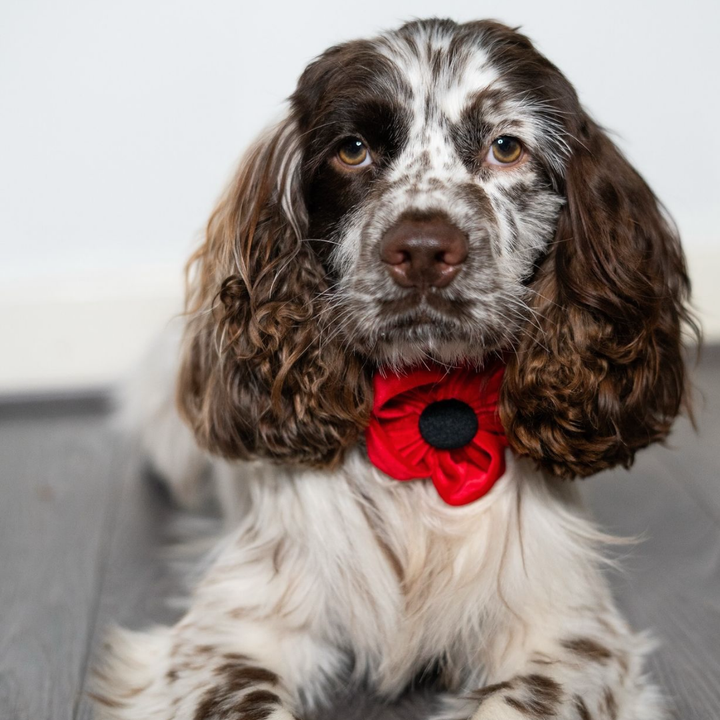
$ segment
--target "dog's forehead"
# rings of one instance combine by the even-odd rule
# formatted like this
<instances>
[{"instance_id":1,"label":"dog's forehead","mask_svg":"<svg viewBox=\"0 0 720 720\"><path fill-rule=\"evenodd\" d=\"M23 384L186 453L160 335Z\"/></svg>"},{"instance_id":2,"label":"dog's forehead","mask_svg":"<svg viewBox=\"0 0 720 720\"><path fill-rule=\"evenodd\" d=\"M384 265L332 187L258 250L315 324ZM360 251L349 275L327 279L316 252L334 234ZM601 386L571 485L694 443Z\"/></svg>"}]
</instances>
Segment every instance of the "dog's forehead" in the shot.
<instances>
[{"instance_id":1,"label":"dog's forehead","mask_svg":"<svg viewBox=\"0 0 720 720\"><path fill-rule=\"evenodd\" d=\"M481 35L462 34L458 35L435 26L417 26L410 32L394 32L381 37L377 45L378 52L391 61L399 70L405 83L405 95L402 99L406 105L414 108L415 120L427 120L428 113L439 114L453 123L458 121L466 107L481 93L491 88L498 90L501 86L498 69L493 65L489 48L484 46Z\"/></svg>"}]
</instances>

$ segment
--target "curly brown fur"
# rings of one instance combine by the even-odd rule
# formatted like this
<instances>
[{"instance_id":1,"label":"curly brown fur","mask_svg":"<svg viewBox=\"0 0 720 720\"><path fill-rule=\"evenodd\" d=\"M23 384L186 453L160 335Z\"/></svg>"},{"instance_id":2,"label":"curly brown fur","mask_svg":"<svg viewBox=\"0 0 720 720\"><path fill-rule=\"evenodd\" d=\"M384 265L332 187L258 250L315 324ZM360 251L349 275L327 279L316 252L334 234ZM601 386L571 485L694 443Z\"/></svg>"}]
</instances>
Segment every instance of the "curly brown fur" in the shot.
<instances>
[{"instance_id":1,"label":"curly brown fur","mask_svg":"<svg viewBox=\"0 0 720 720\"><path fill-rule=\"evenodd\" d=\"M329 310L323 295L329 290L322 266L301 235L306 222L287 157L293 153L296 134L288 120L248 153L227 193L209 220L205 242L189 263L187 345L176 394L183 413L203 448L230 458L247 458L257 454L284 462L323 466L334 466L345 448L354 443L369 413L367 385L360 358L346 352L337 340L321 332ZM282 207L285 192L289 205Z\"/></svg>"},{"instance_id":2,"label":"curly brown fur","mask_svg":"<svg viewBox=\"0 0 720 720\"><path fill-rule=\"evenodd\" d=\"M629 468L638 449L665 438L687 395L682 342L683 325L695 327L687 308L689 281L677 233L648 186L595 123L580 112L569 132L574 138L565 184L567 203L560 216L556 236L532 284L537 325L529 325L510 356L502 394L501 417L514 451L527 455L554 474L564 477L587 476L619 464Z\"/></svg>"}]
</instances>

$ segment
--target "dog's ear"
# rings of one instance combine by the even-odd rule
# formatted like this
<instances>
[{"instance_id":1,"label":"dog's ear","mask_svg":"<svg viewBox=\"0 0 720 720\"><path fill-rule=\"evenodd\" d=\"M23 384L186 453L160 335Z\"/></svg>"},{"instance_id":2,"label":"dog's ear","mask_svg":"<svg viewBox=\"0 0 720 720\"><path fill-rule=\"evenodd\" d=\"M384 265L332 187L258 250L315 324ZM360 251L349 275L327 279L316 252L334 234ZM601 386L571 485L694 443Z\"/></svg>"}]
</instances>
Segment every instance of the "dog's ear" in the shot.
<instances>
[{"instance_id":1,"label":"dog's ear","mask_svg":"<svg viewBox=\"0 0 720 720\"><path fill-rule=\"evenodd\" d=\"M652 191L605 134L588 116L581 112L573 136L565 180L566 204L560 216L556 235L531 284L533 315L508 363L500 411L511 444L519 454L529 456L552 473L563 477L586 476L615 465L630 466L638 449L665 438L674 419L687 400L682 341L684 326L699 332L686 306L690 290L684 259L675 227L664 213Z\"/></svg>"},{"instance_id":2,"label":"dog's ear","mask_svg":"<svg viewBox=\"0 0 720 720\"><path fill-rule=\"evenodd\" d=\"M299 176L301 156L296 125L290 117L260 140L243 159L238 172L209 221L205 241L188 264L187 327L178 385L178 404L202 448L231 459L264 457L279 461L320 467L333 465L356 440L368 417L371 397L361 363L322 328L328 314L326 274L307 241L303 240L307 219Z\"/></svg>"}]
</instances>

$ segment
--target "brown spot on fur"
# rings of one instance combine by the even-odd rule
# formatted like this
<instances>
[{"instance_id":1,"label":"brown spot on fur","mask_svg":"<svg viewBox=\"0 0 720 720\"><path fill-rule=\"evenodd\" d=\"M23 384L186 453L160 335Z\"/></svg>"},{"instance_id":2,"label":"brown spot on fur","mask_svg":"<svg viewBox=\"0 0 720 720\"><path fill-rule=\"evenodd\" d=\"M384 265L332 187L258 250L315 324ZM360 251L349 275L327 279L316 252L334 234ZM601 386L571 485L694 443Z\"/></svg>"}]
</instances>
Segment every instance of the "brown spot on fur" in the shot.
<instances>
[{"instance_id":1,"label":"brown spot on fur","mask_svg":"<svg viewBox=\"0 0 720 720\"><path fill-rule=\"evenodd\" d=\"M123 707L127 704L121 701L109 698L103 695L98 694L93 692L88 692L87 694L89 698L98 703L107 707L114 708L119 708Z\"/></svg>"},{"instance_id":2,"label":"brown spot on fur","mask_svg":"<svg viewBox=\"0 0 720 720\"><path fill-rule=\"evenodd\" d=\"M243 720L261 720L270 713L264 713L264 708L267 703L279 701L278 696L268 690L252 688L260 684L276 685L280 680L276 674L264 668L244 664L248 657L238 653L226 653L223 657L229 661L215 668L215 675L221 676L223 681L206 692L196 710L194 720L214 720L229 710L246 690L251 690L241 700L237 710L241 709L248 698L254 699L247 706L247 714L240 716ZM265 697L265 705L260 702Z\"/></svg>"},{"instance_id":3,"label":"brown spot on fur","mask_svg":"<svg viewBox=\"0 0 720 720\"><path fill-rule=\"evenodd\" d=\"M578 637L578 638L569 639L562 642L563 647L584 658L599 663L605 663L612 658L612 654L610 650L593 639L589 638Z\"/></svg>"},{"instance_id":4,"label":"brown spot on fur","mask_svg":"<svg viewBox=\"0 0 720 720\"><path fill-rule=\"evenodd\" d=\"M532 674L520 677L519 680L524 683L529 691L541 697L545 700L553 702L557 701L562 695L561 685L551 678L545 675L537 674Z\"/></svg>"},{"instance_id":5,"label":"brown spot on fur","mask_svg":"<svg viewBox=\"0 0 720 720\"><path fill-rule=\"evenodd\" d=\"M361 510L377 543L388 562L399 583L402 583L404 573L402 565L397 555L392 549L382 535L374 518L379 514L373 501L367 496L363 494L363 498L364 502L360 504Z\"/></svg>"},{"instance_id":6,"label":"brown spot on fur","mask_svg":"<svg viewBox=\"0 0 720 720\"><path fill-rule=\"evenodd\" d=\"M264 668L240 665L241 664L228 663L217 668L216 674L224 674L227 683L228 689L234 692L238 692L262 683L272 685L276 685L279 680L278 676L274 673Z\"/></svg>"},{"instance_id":7,"label":"brown spot on fur","mask_svg":"<svg viewBox=\"0 0 720 720\"><path fill-rule=\"evenodd\" d=\"M609 720L617 720L618 714L618 709L617 702L610 688L606 687L603 693L603 702L604 708Z\"/></svg>"},{"instance_id":8,"label":"brown spot on fur","mask_svg":"<svg viewBox=\"0 0 720 720\"><path fill-rule=\"evenodd\" d=\"M513 697L505 696L504 700L507 704L520 712L524 714L532 717L536 714L534 709L527 704Z\"/></svg>"},{"instance_id":9,"label":"brown spot on fur","mask_svg":"<svg viewBox=\"0 0 720 720\"><path fill-rule=\"evenodd\" d=\"M179 671L175 668L171 668L173 669L168 670L166 674L166 678L169 683L173 683L176 682L179 676Z\"/></svg>"},{"instance_id":10,"label":"brown spot on fur","mask_svg":"<svg viewBox=\"0 0 720 720\"><path fill-rule=\"evenodd\" d=\"M285 551L285 547L284 542L280 541L275 546L273 550L272 557L272 563L274 572L277 576L280 571L280 567L282 558Z\"/></svg>"},{"instance_id":11,"label":"brown spot on fur","mask_svg":"<svg viewBox=\"0 0 720 720\"><path fill-rule=\"evenodd\" d=\"M273 711L273 706L280 704L280 697L274 693L264 690L257 690L247 694L235 708L239 720L265 720Z\"/></svg>"},{"instance_id":12,"label":"brown spot on fur","mask_svg":"<svg viewBox=\"0 0 720 720\"><path fill-rule=\"evenodd\" d=\"M629 662L627 657L625 653L620 653L617 657L618 663L622 672L626 675L629 671Z\"/></svg>"},{"instance_id":13,"label":"brown spot on fur","mask_svg":"<svg viewBox=\"0 0 720 720\"><path fill-rule=\"evenodd\" d=\"M502 682L483 687L471 693L470 698L474 700L477 700L481 703L489 697L497 693L498 692L512 688L512 682Z\"/></svg>"},{"instance_id":14,"label":"brown spot on fur","mask_svg":"<svg viewBox=\"0 0 720 720\"><path fill-rule=\"evenodd\" d=\"M233 652L223 653L223 658L226 660L236 662L247 662L251 659L247 655Z\"/></svg>"},{"instance_id":15,"label":"brown spot on fur","mask_svg":"<svg viewBox=\"0 0 720 720\"><path fill-rule=\"evenodd\" d=\"M505 702L524 714L533 717L552 717L556 715L557 706L562 696L562 690L561 685L549 677L541 674L532 674L525 676L517 677L516 689L518 683L522 685L522 698L510 696L505 696Z\"/></svg>"},{"instance_id":16,"label":"brown spot on fur","mask_svg":"<svg viewBox=\"0 0 720 720\"><path fill-rule=\"evenodd\" d=\"M196 709L193 720L214 720L221 709L225 697L221 693L219 688L212 688L206 692Z\"/></svg>"},{"instance_id":17,"label":"brown spot on fur","mask_svg":"<svg viewBox=\"0 0 720 720\"><path fill-rule=\"evenodd\" d=\"M573 698L574 706L578 714L579 720L592 720L592 717L583 699L580 696L576 695Z\"/></svg>"}]
</instances>

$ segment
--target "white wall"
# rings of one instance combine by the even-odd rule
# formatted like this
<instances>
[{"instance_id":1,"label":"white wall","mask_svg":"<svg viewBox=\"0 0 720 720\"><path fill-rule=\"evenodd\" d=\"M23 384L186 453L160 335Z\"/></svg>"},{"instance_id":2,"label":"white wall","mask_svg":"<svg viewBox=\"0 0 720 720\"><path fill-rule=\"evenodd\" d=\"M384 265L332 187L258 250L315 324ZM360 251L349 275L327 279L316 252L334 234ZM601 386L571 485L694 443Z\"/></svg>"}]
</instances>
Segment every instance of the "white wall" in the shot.
<instances>
[{"instance_id":1,"label":"white wall","mask_svg":"<svg viewBox=\"0 0 720 720\"><path fill-rule=\"evenodd\" d=\"M556 0L488 0L471 4L457 0L368 0L358 5L331 0L273 3L228 1L200 2L3 0L0 11L0 336L10 341L0 354L0 391L101 384L121 373L178 299L179 271L238 155L254 135L280 111L305 63L332 43L376 32L413 17L439 15L461 20L490 16L521 27L574 82L585 104L605 126L618 132L618 141L677 219L682 230L709 336L720 339L718 229L720 186L720 143L716 126L720 111L717 73L720 68L720 3L714 0L597 3Z\"/></svg>"}]
</instances>

